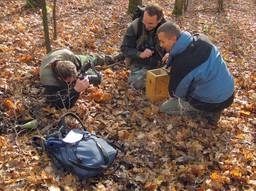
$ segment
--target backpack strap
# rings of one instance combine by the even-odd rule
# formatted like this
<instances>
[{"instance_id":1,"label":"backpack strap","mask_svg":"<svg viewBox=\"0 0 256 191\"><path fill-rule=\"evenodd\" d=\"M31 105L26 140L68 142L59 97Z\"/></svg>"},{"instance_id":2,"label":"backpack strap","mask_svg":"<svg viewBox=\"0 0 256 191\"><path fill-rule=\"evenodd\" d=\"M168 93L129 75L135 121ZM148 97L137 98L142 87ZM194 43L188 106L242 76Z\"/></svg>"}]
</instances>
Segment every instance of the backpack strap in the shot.
<instances>
[{"instance_id":1,"label":"backpack strap","mask_svg":"<svg viewBox=\"0 0 256 191\"><path fill-rule=\"evenodd\" d=\"M136 34L136 39L138 39L142 33L143 29L143 21L142 23L143 17L141 17L136 19L131 23L131 27L132 26L135 36Z\"/></svg>"},{"instance_id":2,"label":"backpack strap","mask_svg":"<svg viewBox=\"0 0 256 191\"><path fill-rule=\"evenodd\" d=\"M143 30L143 26L144 26L143 22L143 18L141 18L143 17L139 18L137 29L137 34L136 32L137 36L137 40L139 37L140 35L141 37Z\"/></svg>"},{"instance_id":3,"label":"backpack strap","mask_svg":"<svg viewBox=\"0 0 256 191\"><path fill-rule=\"evenodd\" d=\"M126 152L124 144L121 144L111 140L107 139L104 140L114 148L117 149L117 153L118 151L118 150L125 154L126 154Z\"/></svg>"},{"instance_id":4,"label":"backpack strap","mask_svg":"<svg viewBox=\"0 0 256 191\"><path fill-rule=\"evenodd\" d=\"M67 129L65 122L65 118L68 116L70 116L76 119L82 127L84 131L85 130L87 131L86 127L84 125L79 117L79 116L72 112L68 112L64 114L60 117L60 119L58 123L58 128L59 126L58 132L66 131L65 130L66 127Z\"/></svg>"},{"instance_id":5,"label":"backpack strap","mask_svg":"<svg viewBox=\"0 0 256 191\"><path fill-rule=\"evenodd\" d=\"M32 139L32 145L36 147L36 149L43 150L44 152L45 148L45 140L46 142L45 138L44 138L40 136L33 136Z\"/></svg>"}]
</instances>

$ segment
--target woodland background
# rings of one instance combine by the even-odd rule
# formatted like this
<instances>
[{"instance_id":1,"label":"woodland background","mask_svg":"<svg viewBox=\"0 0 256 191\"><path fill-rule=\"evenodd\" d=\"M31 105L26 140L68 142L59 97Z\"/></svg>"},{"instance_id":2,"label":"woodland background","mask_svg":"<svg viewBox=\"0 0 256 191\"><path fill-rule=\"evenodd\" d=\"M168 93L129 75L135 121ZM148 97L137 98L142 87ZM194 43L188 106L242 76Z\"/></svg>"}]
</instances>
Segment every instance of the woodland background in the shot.
<instances>
[{"instance_id":1,"label":"woodland background","mask_svg":"<svg viewBox=\"0 0 256 191\"><path fill-rule=\"evenodd\" d=\"M40 9L27 8L25 0L0 0L0 164L0 190L48 190L52 191L65 190L69 191L82 190L95 190L99 191L112 190L193 190L201 191L208 190L256 190L256 161L255 157L256 95L256 42L255 38L256 30L256 2L252 0L224 0L224 12L218 12L217 0L194 0L183 16L175 17L172 13L174 6L174 0L143 1L144 5L153 2L163 7L167 19L180 25L183 30L205 33L219 48L229 68L234 76L236 85L236 98L233 105L225 111L218 126L210 126L199 120L186 117L170 117L158 112L159 103L150 103L146 98L143 91L134 91L127 86L127 77L129 72L124 63L120 63L110 66L102 66L98 68L104 73L104 80L99 88L93 88L88 92L82 95L75 107L70 110L77 113L82 119L88 129L125 145L126 153L120 154L117 160L121 167L113 174L94 178L80 182L75 176L57 171L52 165L48 157L42 152L36 150L31 144L31 136L36 135L45 135L56 126L59 118L66 110L58 111L45 105L39 80L39 67L41 63L41 59L46 53L41 13ZM127 14L128 1L100 0L62 0L57 2L57 27L58 37L54 41L52 37L52 1L47 1L48 18L53 48L67 47L78 54L97 53L114 55L118 52L122 38L128 24L131 20L131 16ZM36 118L39 124L37 129L19 128L17 124L24 123ZM127 116L121 114L127 110L131 113Z\"/></svg>"}]
</instances>

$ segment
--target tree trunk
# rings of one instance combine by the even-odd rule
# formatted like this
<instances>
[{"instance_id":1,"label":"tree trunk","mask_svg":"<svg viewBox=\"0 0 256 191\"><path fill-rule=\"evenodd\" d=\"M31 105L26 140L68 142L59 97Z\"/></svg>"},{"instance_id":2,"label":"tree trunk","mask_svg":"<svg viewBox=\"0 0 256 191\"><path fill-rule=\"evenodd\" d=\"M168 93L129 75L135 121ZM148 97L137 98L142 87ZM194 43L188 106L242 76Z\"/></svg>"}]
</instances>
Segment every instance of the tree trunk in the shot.
<instances>
[{"instance_id":1,"label":"tree trunk","mask_svg":"<svg viewBox=\"0 0 256 191\"><path fill-rule=\"evenodd\" d=\"M189 4L189 0L184 0L184 11L185 13L188 9Z\"/></svg>"},{"instance_id":2,"label":"tree trunk","mask_svg":"<svg viewBox=\"0 0 256 191\"><path fill-rule=\"evenodd\" d=\"M41 3L40 0L26 0L26 5L31 8L35 9L36 8L40 8L41 7Z\"/></svg>"},{"instance_id":3,"label":"tree trunk","mask_svg":"<svg viewBox=\"0 0 256 191\"><path fill-rule=\"evenodd\" d=\"M183 14L183 0L175 0L175 3L173 13L174 15L179 16Z\"/></svg>"},{"instance_id":4,"label":"tree trunk","mask_svg":"<svg viewBox=\"0 0 256 191\"><path fill-rule=\"evenodd\" d=\"M47 52L48 54L51 50L51 46L49 34L48 21L47 14L46 1L44 0L41 1L42 5L41 3L42 7L42 15L43 23L44 31L45 43Z\"/></svg>"},{"instance_id":5,"label":"tree trunk","mask_svg":"<svg viewBox=\"0 0 256 191\"><path fill-rule=\"evenodd\" d=\"M142 0L129 0L128 13L133 13L136 8L138 5L142 5Z\"/></svg>"},{"instance_id":6,"label":"tree trunk","mask_svg":"<svg viewBox=\"0 0 256 191\"><path fill-rule=\"evenodd\" d=\"M223 12L224 10L224 0L218 0L218 12Z\"/></svg>"},{"instance_id":7,"label":"tree trunk","mask_svg":"<svg viewBox=\"0 0 256 191\"><path fill-rule=\"evenodd\" d=\"M57 37L57 29L56 14L56 1L58 0L54 0L53 4L54 2L53 9L53 23L54 27L53 25L54 32L53 33L53 37L56 41Z\"/></svg>"},{"instance_id":8,"label":"tree trunk","mask_svg":"<svg viewBox=\"0 0 256 191\"><path fill-rule=\"evenodd\" d=\"M182 14L186 11L187 11L189 3L189 0L175 0L175 6L174 4L173 14L177 16L183 15Z\"/></svg>"}]
</instances>

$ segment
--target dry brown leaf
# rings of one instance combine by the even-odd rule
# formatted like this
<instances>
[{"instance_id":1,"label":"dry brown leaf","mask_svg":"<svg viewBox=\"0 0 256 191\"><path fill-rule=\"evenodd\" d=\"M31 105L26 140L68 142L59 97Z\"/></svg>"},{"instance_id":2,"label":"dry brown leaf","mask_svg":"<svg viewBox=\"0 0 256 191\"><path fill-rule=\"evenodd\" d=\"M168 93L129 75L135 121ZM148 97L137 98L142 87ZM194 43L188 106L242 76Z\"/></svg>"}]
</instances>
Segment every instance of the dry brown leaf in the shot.
<instances>
[{"instance_id":1,"label":"dry brown leaf","mask_svg":"<svg viewBox=\"0 0 256 191\"><path fill-rule=\"evenodd\" d=\"M33 59L33 57L29 55L24 55L26 56L18 56L17 59L21 61L29 61Z\"/></svg>"},{"instance_id":2,"label":"dry brown leaf","mask_svg":"<svg viewBox=\"0 0 256 191\"><path fill-rule=\"evenodd\" d=\"M39 76L40 71L40 67L33 67L32 72L33 75L35 76Z\"/></svg>"},{"instance_id":3,"label":"dry brown leaf","mask_svg":"<svg viewBox=\"0 0 256 191\"><path fill-rule=\"evenodd\" d=\"M191 172L196 176L202 176L205 172L205 166L201 164L197 165L192 165L191 168Z\"/></svg>"},{"instance_id":4,"label":"dry brown leaf","mask_svg":"<svg viewBox=\"0 0 256 191\"><path fill-rule=\"evenodd\" d=\"M242 174L240 170L238 169L234 169L230 171L230 175L235 178L240 179L242 176Z\"/></svg>"},{"instance_id":5,"label":"dry brown leaf","mask_svg":"<svg viewBox=\"0 0 256 191\"><path fill-rule=\"evenodd\" d=\"M1 78L0 81L0 88L4 89L8 89L8 87L7 80L3 78Z\"/></svg>"},{"instance_id":6,"label":"dry brown leaf","mask_svg":"<svg viewBox=\"0 0 256 191\"><path fill-rule=\"evenodd\" d=\"M15 110L16 108L16 106L14 102L10 99L5 99L4 101L4 105L7 109L11 110Z\"/></svg>"},{"instance_id":7,"label":"dry brown leaf","mask_svg":"<svg viewBox=\"0 0 256 191\"><path fill-rule=\"evenodd\" d=\"M106 53L111 55L112 54L117 51L119 50L116 48L111 47L107 47L105 50Z\"/></svg>"},{"instance_id":8,"label":"dry brown leaf","mask_svg":"<svg viewBox=\"0 0 256 191\"><path fill-rule=\"evenodd\" d=\"M112 94L108 93L104 93L101 97L101 101L109 101L113 98Z\"/></svg>"},{"instance_id":9,"label":"dry brown leaf","mask_svg":"<svg viewBox=\"0 0 256 191\"><path fill-rule=\"evenodd\" d=\"M109 69L104 70L104 74L107 75L112 75L113 73L113 71L112 70L108 68Z\"/></svg>"},{"instance_id":10,"label":"dry brown leaf","mask_svg":"<svg viewBox=\"0 0 256 191\"><path fill-rule=\"evenodd\" d=\"M118 131L118 137L123 140L130 140L134 138L134 137L129 131L125 130L120 130L122 131Z\"/></svg>"},{"instance_id":11,"label":"dry brown leaf","mask_svg":"<svg viewBox=\"0 0 256 191\"><path fill-rule=\"evenodd\" d=\"M251 113L248 111L242 111L244 110L240 111L241 116L243 116L248 117Z\"/></svg>"},{"instance_id":12,"label":"dry brown leaf","mask_svg":"<svg viewBox=\"0 0 256 191\"><path fill-rule=\"evenodd\" d=\"M5 137L1 136L0 137L0 148L1 148L7 144Z\"/></svg>"},{"instance_id":13,"label":"dry brown leaf","mask_svg":"<svg viewBox=\"0 0 256 191\"><path fill-rule=\"evenodd\" d=\"M153 191L157 189L158 185L156 183L152 182L147 182L145 185L145 189L149 191Z\"/></svg>"}]
</instances>

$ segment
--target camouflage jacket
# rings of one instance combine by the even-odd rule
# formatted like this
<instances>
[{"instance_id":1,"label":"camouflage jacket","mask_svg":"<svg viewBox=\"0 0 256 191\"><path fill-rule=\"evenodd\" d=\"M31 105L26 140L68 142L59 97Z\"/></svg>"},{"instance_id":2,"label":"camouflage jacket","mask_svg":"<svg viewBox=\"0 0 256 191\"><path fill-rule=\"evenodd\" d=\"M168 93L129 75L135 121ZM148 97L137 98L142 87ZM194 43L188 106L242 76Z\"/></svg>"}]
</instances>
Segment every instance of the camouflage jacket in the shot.
<instances>
[{"instance_id":1,"label":"camouflage jacket","mask_svg":"<svg viewBox=\"0 0 256 191\"><path fill-rule=\"evenodd\" d=\"M46 101L57 108L69 108L73 106L77 100L79 96L79 93L74 90L74 84L71 84L70 87L65 82L58 79L55 72L53 64L57 61L70 61L72 62L76 65L78 73L89 61L95 62L95 57L88 55L75 55L74 53L67 49L58 49L52 51L43 58L42 63L40 67L40 81L42 85L45 89Z\"/></svg>"}]
</instances>

